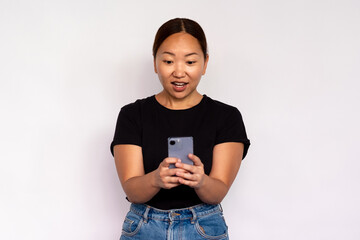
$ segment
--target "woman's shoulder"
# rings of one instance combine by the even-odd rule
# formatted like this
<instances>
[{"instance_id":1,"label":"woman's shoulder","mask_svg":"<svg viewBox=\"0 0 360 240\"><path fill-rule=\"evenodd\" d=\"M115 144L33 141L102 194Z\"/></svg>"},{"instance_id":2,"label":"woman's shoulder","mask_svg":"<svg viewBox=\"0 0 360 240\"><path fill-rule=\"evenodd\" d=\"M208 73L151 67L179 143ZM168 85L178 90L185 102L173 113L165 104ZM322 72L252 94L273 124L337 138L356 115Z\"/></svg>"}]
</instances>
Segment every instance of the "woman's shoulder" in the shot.
<instances>
[{"instance_id":1,"label":"woman's shoulder","mask_svg":"<svg viewBox=\"0 0 360 240\"><path fill-rule=\"evenodd\" d=\"M140 109L145 107L145 108L149 107L154 104L155 95L151 95L153 96L145 97L147 98L138 99L135 101L131 103L129 103L125 105L120 109L123 111L133 111L140 110Z\"/></svg>"},{"instance_id":2,"label":"woman's shoulder","mask_svg":"<svg viewBox=\"0 0 360 240\"><path fill-rule=\"evenodd\" d=\"M206 101L210 107L217 111L224 112L231 112L238 111L237 107L234 106L224 102L210 98L209 96L204 95L205 98L206 96Z\"/></svg>"}]
</instances>

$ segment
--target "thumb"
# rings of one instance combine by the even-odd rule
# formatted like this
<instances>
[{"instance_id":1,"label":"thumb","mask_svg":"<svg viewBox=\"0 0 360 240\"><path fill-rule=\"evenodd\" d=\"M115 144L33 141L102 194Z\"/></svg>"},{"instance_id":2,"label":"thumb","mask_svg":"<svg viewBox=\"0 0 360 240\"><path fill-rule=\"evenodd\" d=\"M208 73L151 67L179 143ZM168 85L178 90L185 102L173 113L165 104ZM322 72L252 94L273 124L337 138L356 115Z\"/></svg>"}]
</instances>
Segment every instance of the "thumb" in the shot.
<instances>
[{"instance_id":1,"label":"thumb","mask_svg":"<svg viewBox=\"0 0 360 240\"><path fill-rule=\"evenodd\" d=\"M189 154L188 157L193 161L195 166L201 166L202 164L201 160L200 159L200 158L193 154Z\"/></svg>"}]
</instances>

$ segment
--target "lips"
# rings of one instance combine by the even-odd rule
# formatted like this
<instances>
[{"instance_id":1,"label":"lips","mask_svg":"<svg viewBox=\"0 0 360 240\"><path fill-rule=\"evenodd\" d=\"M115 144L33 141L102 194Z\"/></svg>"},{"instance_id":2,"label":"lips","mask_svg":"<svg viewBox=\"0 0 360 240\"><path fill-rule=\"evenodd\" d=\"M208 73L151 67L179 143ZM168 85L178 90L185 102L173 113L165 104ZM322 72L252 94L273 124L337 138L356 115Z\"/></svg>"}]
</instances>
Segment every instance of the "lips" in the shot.
<instances>
[{"instance_id":1,"label":"lips","mask_svg":"<svg viewBox=\"0 0 360 240\"><path fill-rule=\"evenodd\" d=\"M183 82L172 82L170 83L178 87L182 87L188 84L189 83Z\"/></svg>"},{"instance_id":2,"label":"lips","mask_svg":"<svg viewBox=\"0 0 360 240\"><path fill-rule=\"evenodd\" d=\"M185 90L185 89L188 84L189 83L183 82L173 81L175 82L171 82L171 84L172 84L175 91L181 91Z\"/></svg>"}]
</instances>

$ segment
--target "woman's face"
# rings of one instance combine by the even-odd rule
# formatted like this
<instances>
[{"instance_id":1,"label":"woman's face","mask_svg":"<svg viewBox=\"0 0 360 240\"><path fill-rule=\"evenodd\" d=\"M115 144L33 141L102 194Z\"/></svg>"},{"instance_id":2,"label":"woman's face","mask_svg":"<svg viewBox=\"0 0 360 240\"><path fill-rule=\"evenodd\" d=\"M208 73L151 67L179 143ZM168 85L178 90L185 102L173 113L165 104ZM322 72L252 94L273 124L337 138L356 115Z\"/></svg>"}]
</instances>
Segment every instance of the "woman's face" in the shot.
<instances>
[{"instance_id":1,"label":"woman's face","mask_svg":"<svg viewBox=\"0 0 360 240\"><path fill-rule=\"evenodd\" d=\"M167 38L164 41L160 46L157 52L154 62L155 71L158 75L160 81L166 93L172 98L181 99L190 98L195 93L197 93L196 88L201 78L205 73L208 60L208 55L204 60L204 55L197 39L187 33L182 32L171 35Z\"/></svg>"}]
</instances>

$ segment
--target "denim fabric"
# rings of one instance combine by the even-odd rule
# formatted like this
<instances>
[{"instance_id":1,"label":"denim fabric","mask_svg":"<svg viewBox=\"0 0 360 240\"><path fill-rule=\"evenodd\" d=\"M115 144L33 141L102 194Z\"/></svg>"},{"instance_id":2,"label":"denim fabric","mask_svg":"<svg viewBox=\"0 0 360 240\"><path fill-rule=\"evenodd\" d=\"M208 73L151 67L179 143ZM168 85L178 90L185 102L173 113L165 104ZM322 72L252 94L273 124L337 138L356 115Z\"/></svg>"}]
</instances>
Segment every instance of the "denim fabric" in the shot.
<instances>
[{"instance_id":1,"label":"denim fabric","mask_svg":"<svg viewBox=\"0 0 360 240\"><path fill-rule=\"evenodd\" d=\"M202 240L206 239L217 240L229 240L228 235L227 226L223 217L222 209L220 205L201 204L189 208L166 210L161 210L142 204L131 204L130 210L125 218L122 229L122 234L120 240Z\"/></svg>"}]
</instances>

